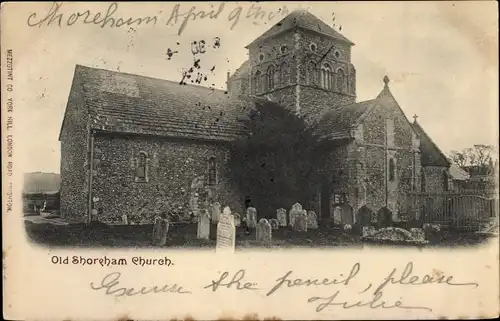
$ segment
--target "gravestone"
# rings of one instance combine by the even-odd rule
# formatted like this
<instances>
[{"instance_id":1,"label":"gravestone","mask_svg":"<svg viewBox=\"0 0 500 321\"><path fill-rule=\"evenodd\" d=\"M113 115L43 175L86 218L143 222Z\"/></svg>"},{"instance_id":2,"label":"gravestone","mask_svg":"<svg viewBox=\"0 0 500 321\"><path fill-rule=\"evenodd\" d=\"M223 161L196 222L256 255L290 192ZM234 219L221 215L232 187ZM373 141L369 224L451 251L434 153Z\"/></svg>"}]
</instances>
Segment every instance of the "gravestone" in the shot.
<instances>
[{"instance_id":1,"label":"gravestone","mask_svg":"<svg viewBox=\"0 0 500 321\"><path fill-rule=\"evenodd\" d=\"M261 244L266 246L270 246L271 245L272 235L272 229L271 225L268 221L267 219L263 218L261 219L260 219L257 225L256 234L256 240Z\"/></svg>"},{"instance_id":2,"label":"gravestone","mask_svg":"<svg viewBox=\"0 0 500 321\"><path fill-rule=\"evenodd\" d=\"M333 214L333 222L335 225L339 225L342 224L342 209L338 206L337 205L334 209Z\"/></svg>"},{"instance_id":3,"label":"gravestone","mask_svg":"<svg viewBox=\"0 0 500 321\"><path fill-rule=\"evenodd\" d=\"M122 217L122 222L124 225L128 225L128 218L126 214L123 214Z\"/></svg>"},{"instance_id":4,"label":"gravestone","mask_svg":"<svg viewBox=\"0 0 500 321\"><path fill-rule=\"evenodd\" d=\"M317 216L315 212L314 211L310 211L308 212L307 213L307 228L313 229L317 229L318 227Z\"/></svg>"},{"instance_id":5,"label":"gravestone","mask_svg":"<svg viewBox=\"0 0 500 321\"><path fill-rule=\"evenodd\" d=\"M257 226L257 210L253 207L248 207L247 210L247 214L246 216L247 220L247 224L249 228L256 228Z\"/></svg>"},{"instance_id":6,"label":"gravestone","mask_svg":"<svg viewBox=\"0 0 500 321\"><path fill-rule=\"evenodd\" d=\"M281 208L277 210L277 219L279 223L280 226L287 226L287 212L285 209Z\"/></svg>"},{"instance_id":7,"label":"gravestone","mask_svg":"<svg viewBox=\"0 0 500 321\"><path fill-rule=\"evenodd\" d=\"M295 203L289 212L289 225L293 227L294 226L295 226L294 222L297 215L301 213L302 213L303 210L301 204L297 203Z\"/></svg>"},{"instance_id":8,"label":"gravestone","mask_svg":"<svg viewBox=\"0 0 500 321\"><path fill-rule=\"evenodd\" d=\"M219 220L217 226L216 249L217 252L234 252L235 248L235 239L236 231L234 223L234 218L231 212L229 207L225 207L222 214L220 214Z\"/></svg>"},{"instance_id":9,"label":"gravestone","mask_svg":"<svg viewBox=\"0 0 500 321\"><path fill-rule=\"evenodd\" d=\"M345 204L340 205L340 207L342 211L341 213L342 217L342 224L354 224L353 209L349 204L345 203Z\"/></svg>"},{"instance_id":10,"label":"gravestone","mask_svg":"<svg viewBox=\"0 0 500 321\"><path fill-rule=\"evenodd\" d=\"M371 224L372 217L373 213L373 211L366 206L364 204L358 211L356 217L357 222L362 226L370 226Z\"/></svg>"},{"instance_id":11,"label":"gravestone","mask_svg":"<svg viewBox=\"0 0 500 321\"><path fill-rule=\"evenodd\" d=\"M210 220L210 216L207 210L201 210L199 215L198 217L198 221L197 238L200 239L209 239L210 237L210 227L211 223Z\"/></svg>"},{"instance_id":12,"label":"gravestone","mask_svg":"<svg viewBox=\"0 0 500 321\"><path fill-rule=\"evenodd\" d=\"M270 219L269 222L271 225L272 230L278 230L280 225L278 220L276 219Z\"/></svg>"},{"instance_id":13,"label":"gravestone","mask_svg":"<svg viewBox=\"0 0 500 321\"><path fill-rule=\"evenodd\" d=\"M293 227L295 231L304 232L308 231L307 230L307 212L306 210L302 210L302 212L297 213L297 214L294 218L294 225Z\"/></svg>"},{"instance_id":14,"label":"gravestone","mask_svg":"<svg viewBox=\"0 0 500 321\"><path fill-rule=\"evenodd\" d=\"M382 207L377 213L377 218L378 226L383 228L384 227L390 227L392 224L392 212L386 207Z\"/></svg>"},{"instance_id":15,"label":"gravestone","mask_svg":"<svg viewBox=\"0 0 500 321\"><path fill-rule=\"evenodd\" d=\"M238 213L234 213L234 221L235 227L239 227L241 224L241 217Z\"/></svg>"},{"instance_id":16,"label":"gravestone","mask_svg":"<svg viewBox=\"0 0 500 321\"><path fill-rule=\"evenodd\" d=\"M155 246L163 246L166 244L167 240L167 235L169 228L169 223L168 219L160 218L162 217L156 217L153 229L153 237L152 244Z\"/></svg>"},{"instance_id":17,"label":"gravestone","mask_svg":"<svg viewBox=\"0 0 500 321\"><path fill-rule=\"evenodd\" d=\"M219 202L215 202L211 207L211 217L212 223L217 223L221 214L221 206Z\"/></svg>"}]
</instances>

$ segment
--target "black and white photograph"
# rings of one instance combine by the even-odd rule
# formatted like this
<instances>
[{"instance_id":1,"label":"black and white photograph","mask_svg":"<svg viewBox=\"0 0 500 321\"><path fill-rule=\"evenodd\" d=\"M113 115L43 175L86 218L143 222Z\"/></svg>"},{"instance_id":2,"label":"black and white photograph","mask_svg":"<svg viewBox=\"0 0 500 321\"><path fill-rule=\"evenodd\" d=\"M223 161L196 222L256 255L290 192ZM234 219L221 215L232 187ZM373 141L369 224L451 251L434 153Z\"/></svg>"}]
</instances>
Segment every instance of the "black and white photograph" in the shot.
<instances>
[{"instance_id":1,"label":"black and white photograph","mask_svg":"<svg viewBox=\"0 0 500 321\"><path fill-rule=\"evenodd\" d=\"M82 2L2 3L2 109L3 217L20 223L16 238L34 251L51 251L44 264L58 265L71 264L98 266L99 259L87 259L79 253L105 253L111 262L121 262L113 251L155 253L154 258L144 258L144 264L178 264L171 251L250 256L255 250L278 255L300 250L300 261L307 261L310 250L337 253L376 251L423 254L457 251L490 253L483 266L498 271L498 260L491 251L498 251L499 219L498 78L498 14L491 1L365 2L331 2L202 2L198 3ZM322 296L310 296L308 303L317 301L317 313L329 305L358 306L376 305L393 274L375 292L373 301L333 303L337 294L321 305ZM95 290L107 288L106 294L133 291L122 288L111 291L121 274L109 273ZM467 286L481 282L452 282L434 269L427 282ZM409 318L409 311L428 312L433 308L416 304L390 316ZM353 267L344 284L368 266L353 261ZM418 262L409 257L400 282L409 275ZM236 269L232 281L239 286L246 271ZM288 274L266 295L270 295L286 281ZM323 319L327 317L310 313L301 317ZM232 319L254 319L247 314ZM406 304L391 302L400 309ZM490 252L479 252L490 245Z\"/></svg>"}]
</instances>

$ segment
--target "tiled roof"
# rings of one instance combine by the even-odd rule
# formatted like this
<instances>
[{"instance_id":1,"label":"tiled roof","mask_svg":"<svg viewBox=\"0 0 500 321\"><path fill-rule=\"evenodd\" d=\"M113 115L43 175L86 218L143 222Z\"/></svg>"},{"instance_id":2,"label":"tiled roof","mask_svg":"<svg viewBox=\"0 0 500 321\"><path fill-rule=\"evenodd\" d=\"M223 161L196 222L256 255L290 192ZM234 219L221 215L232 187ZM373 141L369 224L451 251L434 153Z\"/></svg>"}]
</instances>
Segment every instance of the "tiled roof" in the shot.
<instances>
[{"instance_id":1,"label":"tiled roof","mask_svg":"<svg viewBox=\"0 0 500 321\"><path fill-rule=\"evenodd\" d=\"M351 135L351 129L357 122L362 115L369 109L376 104L376 99L374 99L341 106L338 106L326 112L320 119L317 125L318 134L323 137L332 139L350 137Z\"/></svg>"},{"instance_id":2,"label":"tiled roof","mask_svg":"<svg viewBox=\"0 0 500 321\"><path fill-rule=\"evenodd\" d=\"M256 39L250 44L247 47L255 43L261 42L263 40L274 36L282 32L295 28L300 28L320 33L345 42L351 45L355 44L328 25L307 11L302 9L298 9L293 11L287 16Z\"/></svg>"},{"instance_id":3,"label":"tiled roof","mask_svg":"<svg viewBox=\"0 0 500 321\"><path fill-rule=\"evenodd\" d=\"M139 134L220 141L231 141L245 133L244 124L240 121L248 114L245 110L254 106L250 101L232 99L224 91L193 85L181 85L176 82L88 67L77 66L75 73L83 87L84 99L90 113L93 129L109 132Z\"/></svg>"},{"instance_id":4,"label":"tiled roof","mask_svg":"<svg viewBox=\"0 0 500 321\"><path fill-rule=\"evenodd\" d=\"M412 126L418 135L420 140L420 144L421 158L422 166L441 166L446 167L450 166L450 163L446 157L442 152L432 140L426 133L423 129L418 122L413 122Z\"/></svg>"}]
</instances>

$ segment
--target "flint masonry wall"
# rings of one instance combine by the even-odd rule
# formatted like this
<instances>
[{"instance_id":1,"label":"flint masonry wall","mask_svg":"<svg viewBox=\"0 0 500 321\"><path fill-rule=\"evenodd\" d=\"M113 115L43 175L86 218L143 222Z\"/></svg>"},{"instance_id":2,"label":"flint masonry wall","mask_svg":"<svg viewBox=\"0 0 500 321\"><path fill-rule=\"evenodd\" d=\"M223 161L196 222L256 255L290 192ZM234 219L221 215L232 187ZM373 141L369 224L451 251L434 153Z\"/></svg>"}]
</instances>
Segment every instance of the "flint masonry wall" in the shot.
<instances>
[{"instance_id":1,"label":"flint masonry wall","mask_svg":"<svg viewBox=\"0 0 500 321\"><path fill-rule=\"evenodd\" d=\"M75 76L68 101L64 123L60 139L61 156L60 171L61 175L60 192L60 212L62 217L84 221L87 214L87 205L88 179L86 167L88 139L88 114L83 104L83 97L80 96L81 91L74 89L80 85L78 80Z\"/></svg>"},{"instance_id":2,"label":"flint masonry wall","mask_svg":"<svg viewBox=\"0 0 500 321\"><path fill-rule=\"evenodd\" d=\"M244 201L234 187L227 178L227 171L226 160L228 156L227 148L219 144L169 140L160 138L130 137L102 135L95 138L94 147L95 174L92 195L100 200L93 206L100 211L99 220L106 223L119 223L123 214L128 216L129 221L140 222L151 222L155 215L159 214L166 209L172 214L181 220L190 218L189 200L191 183L194 178L207 175L209 157L215 157L217 166L217 200L224 206L230 206L233 212L242 213ZM135 164L134 159L141 150L149 155L149 182L135 182Z\"/></svg>"}]
</instances>

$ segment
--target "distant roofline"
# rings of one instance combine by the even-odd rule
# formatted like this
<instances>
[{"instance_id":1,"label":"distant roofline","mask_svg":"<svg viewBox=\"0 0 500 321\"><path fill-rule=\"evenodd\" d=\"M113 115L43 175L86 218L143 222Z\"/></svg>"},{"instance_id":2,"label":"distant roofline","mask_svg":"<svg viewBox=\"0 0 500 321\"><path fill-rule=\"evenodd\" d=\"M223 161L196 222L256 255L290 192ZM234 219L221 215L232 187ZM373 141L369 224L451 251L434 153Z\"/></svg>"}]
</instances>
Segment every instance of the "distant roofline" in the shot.
<instances>
[{"instance_id":1,"label":"distant roofline","mask_svg":"<svg viewBox=\"0 0 500 321\"><path fill-rule=\"evenodd\" d=\"M99 70L112 73L131 76L144 78L146 79L157 80L174 84L179 84L180 86L179 82L171 80L160 78L131 73L129 72L124 72L108 69L96 67L91 67L79 64L76 64L75 70L76 69L80 68L82 69ZM192 86L211 91L215 91L224 92L226 91L223 89L214 88L203 86L198 84L186 83L186 84L181 86Z\"/></svg>"}]
</instances>

